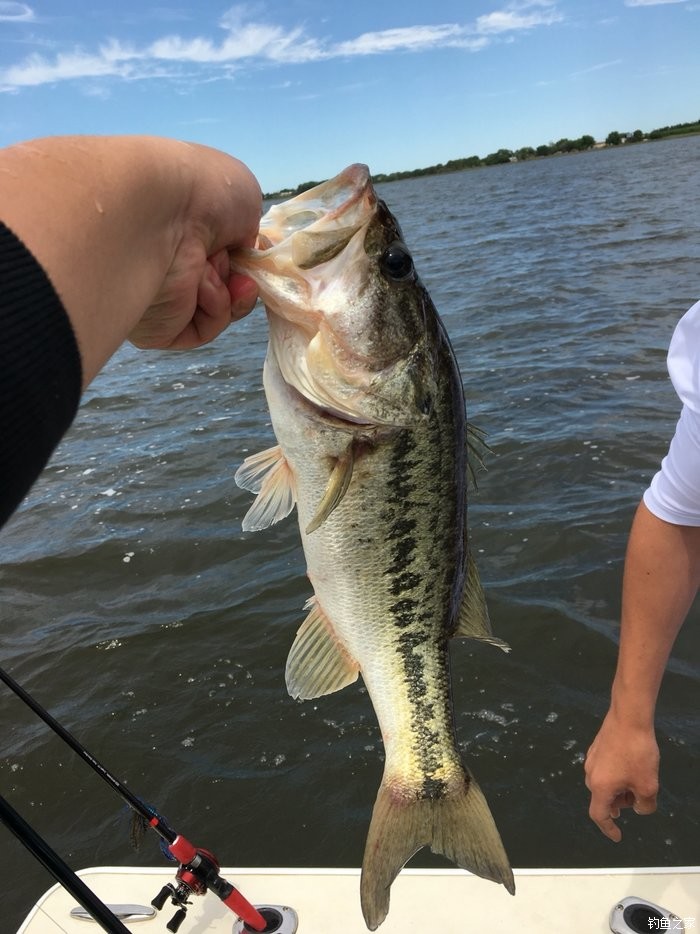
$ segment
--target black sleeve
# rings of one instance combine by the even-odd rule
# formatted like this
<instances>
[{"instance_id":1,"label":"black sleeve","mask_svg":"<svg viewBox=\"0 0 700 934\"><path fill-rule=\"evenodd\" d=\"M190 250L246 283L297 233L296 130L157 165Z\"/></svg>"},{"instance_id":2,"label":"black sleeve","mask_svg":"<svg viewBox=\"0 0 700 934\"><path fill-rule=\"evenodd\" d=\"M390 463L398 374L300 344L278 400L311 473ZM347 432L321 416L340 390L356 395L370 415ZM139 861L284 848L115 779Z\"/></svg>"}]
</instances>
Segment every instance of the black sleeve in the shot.
<instances>
[{"instance_id":1,"label":"black sleeve","mask_svg":"<svg viewBox=\"0 0 700 934\"><path fill-rule=\"evenodd\" d=\"M20 240L0 221L0 526L4 523L20 503L46 464L51 454L75 416L80 398L82 372L79 351L69 319L55 290L44 270Z\"/></svg>"}]
</instances>

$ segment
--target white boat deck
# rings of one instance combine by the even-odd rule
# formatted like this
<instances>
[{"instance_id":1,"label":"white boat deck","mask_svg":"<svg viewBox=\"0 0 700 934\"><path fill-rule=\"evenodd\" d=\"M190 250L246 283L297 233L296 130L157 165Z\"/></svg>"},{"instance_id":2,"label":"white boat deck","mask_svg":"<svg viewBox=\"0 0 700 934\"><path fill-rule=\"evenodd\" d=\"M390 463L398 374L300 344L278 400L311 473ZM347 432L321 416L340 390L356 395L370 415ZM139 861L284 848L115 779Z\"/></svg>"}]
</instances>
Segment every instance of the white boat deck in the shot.
<instances>
[{"instance_id":1,"label":"white boat deck","mask_svg":"<svg viewBox=\"0 0 700 934\"><path fill-rule=\"evenodd\" d=\"M610 934L610 913L625 897L636 896L670 911L674 917L666 921L645 920L643 930L700 932L700 866L667 869L551 870L515 870L516 894L513 898L502 887L459 870L403 870L392 886L390 913L380 929L381 934L548 934ZM363 934L366 930L360 909L359 870L329 869L221 869L220 873L256 906L290 906L298 913L298 934ZM104 867L81 870L78 875L105 904L139 904L147 907L165 884L174 881L174 869ZM54 886L39 900L16 934L84 934L101 930L97 924L70 916L77 902L59 886ZM231 934L246 929L212 892L195 898L181 926L179 934ZM169 902L153 919L123 922L133 933L164 932L176 909Z\"/></svg>"}]
</instances>

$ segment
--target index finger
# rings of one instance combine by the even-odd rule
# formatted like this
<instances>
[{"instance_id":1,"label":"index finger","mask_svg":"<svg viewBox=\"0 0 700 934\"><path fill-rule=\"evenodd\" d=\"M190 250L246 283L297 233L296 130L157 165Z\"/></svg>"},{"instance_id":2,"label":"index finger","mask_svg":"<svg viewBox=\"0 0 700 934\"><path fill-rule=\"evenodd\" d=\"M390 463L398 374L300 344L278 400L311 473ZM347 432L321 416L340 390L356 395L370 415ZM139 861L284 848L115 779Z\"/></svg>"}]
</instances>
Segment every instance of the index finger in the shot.
<instances>
[{"instance_id":1,"label":"index finger","mask_svg":"<svg viewBox=\"0 0 700 934\"><path fill-rule=\"evenodd\" d=\"M613 819L619 817L620 810L615 805L614 799L609 799L601 801L598 796L593 795L589 809L589 815L591 819L598 827L603 834L611 840L616 843L620 842L622 838L622 832Z\"/></svg>"}]
</instances>

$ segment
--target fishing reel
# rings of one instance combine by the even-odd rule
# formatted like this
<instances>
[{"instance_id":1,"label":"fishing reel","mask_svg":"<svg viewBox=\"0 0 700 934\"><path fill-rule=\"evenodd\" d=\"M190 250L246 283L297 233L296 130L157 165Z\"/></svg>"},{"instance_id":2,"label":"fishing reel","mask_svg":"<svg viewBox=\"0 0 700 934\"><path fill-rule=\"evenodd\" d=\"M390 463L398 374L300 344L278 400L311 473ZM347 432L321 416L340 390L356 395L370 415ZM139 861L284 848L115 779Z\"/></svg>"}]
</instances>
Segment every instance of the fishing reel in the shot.
<instances>
[{"instance_id":1,"label":"fishing reel","mask_svg":"<svg viewBox=\"0 0 700 934\"><path fill-rule=\"evenodd\" d=\"M150 903L160 912L168 900L178 909L172 919L166 925L167 930L175 934L186 917L187 908L191 903L192 896L204 895L207 890L206 878L212 871L218 876L219 865L212 853L199 848L189 865L181 865L176 874L175 883L167 883Z\"/></svg>"},{"instance_id":2,"label":"fishing reel","mask_svg":"<svg viewBox=\"0 0 700 934\"><path fill-rule=\"evenodd\" d=\"M251 925L249 929L255 931L263 931L267 929L267 920L228 882L219 875L219 864L215 856L207 850L193 847L187 840L178 836L168 849L172 856L180 862L174 883L167 883L150 903L160 912L168 900L177 908L175 915L166 925L167 930L176 934L185 918L192 896L204 895L209 888L234 912Z\"/></svg>"},{"instance_id":3,"label":"fishing reel","mask_svg":"<svg viewBox=\"0 0 700 934\"><path fill-rule=\"evenodd\" d=\"M172 919L166 925L167 930L173 932L177 932L181 924L185 920L187 910L185 906L191 904L188 897L193 893L188 885L180 880L177 880L179 884L175 885L169 883L164 886L156 897L152 899L151 905L158 910L161 911L169 897L173 903L178 909Z\"/></svg>"}]
</instances>

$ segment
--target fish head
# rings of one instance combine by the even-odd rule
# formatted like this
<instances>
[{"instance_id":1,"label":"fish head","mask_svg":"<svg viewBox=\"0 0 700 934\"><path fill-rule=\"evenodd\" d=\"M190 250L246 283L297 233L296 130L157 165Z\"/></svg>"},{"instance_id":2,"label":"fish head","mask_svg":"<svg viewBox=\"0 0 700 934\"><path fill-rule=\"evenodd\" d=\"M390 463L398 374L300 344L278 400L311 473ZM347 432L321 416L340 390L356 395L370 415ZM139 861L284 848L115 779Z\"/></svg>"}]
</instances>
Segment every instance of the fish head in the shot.
<instances>
[{"instance_id":1,"label":"fish head","mask_svg":"<svg viewBox=\"0 0 700 934\"><path fill-rule=\"evenodd\" d=\"M232 253L232 268L255 279L270 322L270 349L286 382L317 408L333 416L360 424L409 427L430 416L435 388L435 366L427 321L433 306L419 279L397 221L375 192L366 166L354 164L332 179L270 209L262 219L256 248Z\"/></svg>"}]
</instances>

